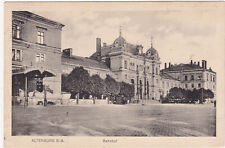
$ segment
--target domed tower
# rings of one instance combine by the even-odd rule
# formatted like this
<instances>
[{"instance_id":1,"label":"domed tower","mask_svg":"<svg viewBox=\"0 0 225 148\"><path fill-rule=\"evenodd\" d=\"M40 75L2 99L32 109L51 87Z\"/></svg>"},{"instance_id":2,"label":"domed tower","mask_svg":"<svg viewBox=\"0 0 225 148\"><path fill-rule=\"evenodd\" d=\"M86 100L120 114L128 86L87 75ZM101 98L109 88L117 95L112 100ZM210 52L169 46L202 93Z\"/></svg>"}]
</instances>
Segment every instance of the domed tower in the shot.
<instances>
[{"instance_id":1,"label":"domed tower","mask_svg":"<svg viewBox=\"0 0 225 148\"><path fill-rule=\"evenodd\" d=\"M117 47L125 47L127 43L126 41L122 36L122 30L120 25L119 36L113 43L114 46Z\"/></svg>"},{"instance_id":2,"label":"domed tower","mask_svg":"<svg viewBox=\"0 0 225 148\"><path fill-rule=\"evenodd\" d=\"M149 48L146 52L146 57L152 60L159 60L159 56L158 52L154 47L153 49L153 45L151 41L151 48Z\"/></svg>"},{"instance_id":3,"label":"domed tower","mask_svg":"<svg viewBox=\"0 0 225 148\"><path fill-rule=\"evenodd\" d=\"M147 50L145 54L146 58L150 60L150 63L152 67L151 78L151 87L150 91L151 89L150 95L153 101L154 100L159 100L160 98L160 74L159 76L160 70L160 60L158 52L153 46L152 39L151 40L151 47Z\"/></svg>"},{"instance_id":4,"label":"domed tower","mask_svg":"<svg viewBox=\"0 0 225 148\"><path fill-rule=\"evenodd\" d=\"M120 35L113 43L114 46L119 47L124 47L126 45L126 41L121 35L120 33Z\"/></svg>"}]
</instances>

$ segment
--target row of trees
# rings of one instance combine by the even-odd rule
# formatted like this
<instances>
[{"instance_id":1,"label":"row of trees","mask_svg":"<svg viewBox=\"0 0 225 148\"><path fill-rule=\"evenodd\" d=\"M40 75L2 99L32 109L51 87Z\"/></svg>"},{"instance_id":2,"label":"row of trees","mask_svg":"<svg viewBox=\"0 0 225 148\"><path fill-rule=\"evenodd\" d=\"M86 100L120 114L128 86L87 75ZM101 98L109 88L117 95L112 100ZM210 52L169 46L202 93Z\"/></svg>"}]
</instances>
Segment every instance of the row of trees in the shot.
<instances>
[{"instance_id":1,"label":"row of trees","mask_svg":"<svg viewBox=\"0 0 225 148\"><path fill-rule=\"evenodd\" d=\"M193 103L197 102L202 103L206 101L206 99L210 99L214 98L214 94L211 90L207 89L207 90L203 88L199 89L188 90L180 88L174 87L175 88L171 88L169 92L165 98L161 97L162 103Z\"/></svg>"},{"instance_id":2,"label":"row of trees","mask_svg":"<svg viewBox=\"0 0 225 148\"><path fill-rule=\"evenodd\" d=\"M80 98L91 95L94 97L101 98L102 95L112 100L118 98L119 96L123 96L120 98L128 99L130 100L134 95L134 85L123 82L118 82L113 78L109 75L107 75L105 79L100 78L99 75L94 75L90 76L87 70L86 70L82 67L75 67L69 75L62 75L62 91L69 92L71 93L71 98L75 98L76 95Z\"/></svg>"}]
</instances>

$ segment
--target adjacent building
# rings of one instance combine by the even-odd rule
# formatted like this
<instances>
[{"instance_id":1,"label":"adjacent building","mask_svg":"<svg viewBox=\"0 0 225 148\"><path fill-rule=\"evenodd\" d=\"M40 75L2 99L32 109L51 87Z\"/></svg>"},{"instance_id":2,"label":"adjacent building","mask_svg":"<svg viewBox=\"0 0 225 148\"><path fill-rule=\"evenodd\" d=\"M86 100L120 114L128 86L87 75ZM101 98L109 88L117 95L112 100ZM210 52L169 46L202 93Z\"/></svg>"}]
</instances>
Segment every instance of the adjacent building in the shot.
<instances>
[{"instance_id":1,"label":"adjacent building","mask_svg":"<svg viewBox=\"0 0 225 148\"><path fill-rule=\"evenodd\" d=\"M184 64L172 65L170 62L168 67L167 68L167 63L165 63L165 68L160 71L161 75L164 76L166 75L172 78L170 80L175 79L168 84L171 85L166 88L169 88L177 86L178 86L181 88L193 90L194 89L201 89L199 88L210 89L214 94L215 97L216 95L216 72L215 72L210 68L207 67L207 61L203 60L201 65L200 62L194 62L191 60L192 61L188 64ZM166 90L164 89L163 93L166 95L168 93L168 89ZM164 82L162 79L162 83Z\"/></svg>"},{"instance_id":2,"label":"adjacent building","mask_svg":"<svg viewBox=\"0 0 225 148\"><path fill-rule=\"evenodd\" d=\"M19 96L19 90L22 90L28 93L42 87L43 83L51 89L52 89L54 94L61 94L61 35L63 24L51 20L27 11L13 11L12 14L12 77L12 96Z\"/></svg>"}]
</instances>

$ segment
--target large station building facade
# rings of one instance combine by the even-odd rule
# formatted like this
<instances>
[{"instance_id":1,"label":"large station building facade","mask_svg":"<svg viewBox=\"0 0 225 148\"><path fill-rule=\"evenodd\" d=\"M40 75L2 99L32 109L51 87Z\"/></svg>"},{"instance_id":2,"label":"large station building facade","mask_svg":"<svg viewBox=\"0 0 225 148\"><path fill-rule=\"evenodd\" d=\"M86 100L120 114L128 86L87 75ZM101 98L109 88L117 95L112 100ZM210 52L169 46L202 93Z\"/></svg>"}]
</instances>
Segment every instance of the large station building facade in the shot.
<instances>
[{"instance_id":1,"label":"large station building facade","mask_svg":"<svg viewBox=\"0 0 225 148\"><path fill-rule=\"evenodd\" d=\"M118 81L123 81L134 85L135 89L135 93L134 99L159 100L161 96L166 96L171 88L178 87L188 89L200 88L211 89L216 95L216 73L211 68L207 68L207 63L204 59L201 64L192 61L187 64L172 65L171 63L165 65L164 70L160 66L161 64L159 54L151 42L151 47L144 52L144 49L142 45L138 45L127 42L120 32L119 36L115 39L113 43L108 45L101 42L101 38L96 38L96 52L89 57L81 57L72 55L72 48L61 50L61 32L64 25L55 21L50 20L41 16L25 11L13 11L12 16L12 95L17 96L19 92L19 89L25 90L27 87L27 92L36 90L41 83L48 85L50 89L52 89L54 94L61 94L61 74L69 74L75 67L82 66L88 71L90 75L97 74L104 79L107 74L110 75Z\"/></svg>"}]
</instances>

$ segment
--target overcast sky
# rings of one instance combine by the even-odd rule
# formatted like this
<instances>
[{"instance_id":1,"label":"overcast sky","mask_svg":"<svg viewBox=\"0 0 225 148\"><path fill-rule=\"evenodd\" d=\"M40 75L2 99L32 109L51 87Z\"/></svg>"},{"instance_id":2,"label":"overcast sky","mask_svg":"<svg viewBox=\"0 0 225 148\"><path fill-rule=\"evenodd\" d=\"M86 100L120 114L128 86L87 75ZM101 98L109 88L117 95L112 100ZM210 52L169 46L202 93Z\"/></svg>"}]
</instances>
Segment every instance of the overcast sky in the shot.
<instances>
[{"instance_id":1,"label":"overcast sky","mask_svg":"<svg viewBox=\"0 0 225 148\"><path fill-rule=\"evenodd\" d=\"M200 61L204 59L208 61L208 67L212 67L213 70L217 71L219 67L217 67L216 57L219 57L221 53L217 52L218 48L222 48L225 46L222 45L224 38L221 38L221 27L219 23L220 19L216 9L208 10L197 10L199 9L191 10L186 9L159 11L155 10L143 11L138 10L116 11L72 11L73 10L65 11L66 10L58 11L32 11L35 13L48 18L59 22L65 25L62 32L62 49L67 48L73 48L73 54L75 55L87 57L95 52L96 42L96 37L100 37L102 41L108 44L112 44L115 39L119 36L119 26L123 25L122 35L129 43L136 44L142 44L145 52L150 46L151 35L154 37L153 44L154 48L158 51L162 63L161 67L164 68L164 62L171 62L172 64L187 63L192 59L195 61Z\"/></svg>"}]
</instances>

